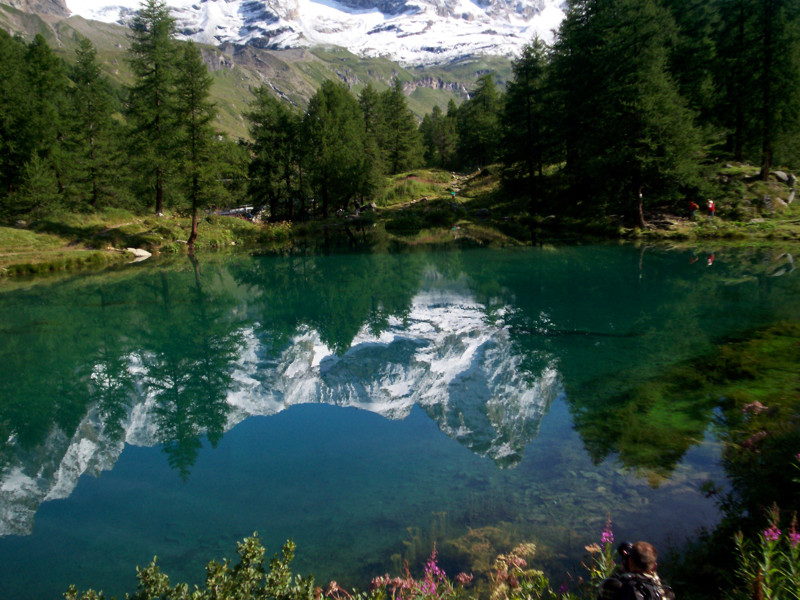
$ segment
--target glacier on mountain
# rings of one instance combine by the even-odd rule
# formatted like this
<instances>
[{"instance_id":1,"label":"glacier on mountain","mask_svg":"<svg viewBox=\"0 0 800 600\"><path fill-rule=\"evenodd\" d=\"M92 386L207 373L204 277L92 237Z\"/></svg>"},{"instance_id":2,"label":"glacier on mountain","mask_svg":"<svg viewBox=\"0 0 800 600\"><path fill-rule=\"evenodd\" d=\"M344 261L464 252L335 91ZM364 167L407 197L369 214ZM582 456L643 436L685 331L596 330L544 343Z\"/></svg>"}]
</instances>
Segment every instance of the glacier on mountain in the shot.
<instances>
[{"instance_id":1,"label":"glacier on mountain","mask_svg":"<svg viewBox=\"0 0 800 600\"><path fill-rule=\"evenodd\" d=\"M166 0L175 16L180 37L218 46L223 44L252 45L263 48L277 49L318 46L341 46L360 56L377 57L383 56L407 65L443 63L476 55L495 55L514 56L536 36L549 42L564 15L564 0L339 0ZM140 4L135 0L123 0L106 6L94 0L67 0L68 9L82 17L107 22L127 22Z\"/></svg>"}]
</instances>

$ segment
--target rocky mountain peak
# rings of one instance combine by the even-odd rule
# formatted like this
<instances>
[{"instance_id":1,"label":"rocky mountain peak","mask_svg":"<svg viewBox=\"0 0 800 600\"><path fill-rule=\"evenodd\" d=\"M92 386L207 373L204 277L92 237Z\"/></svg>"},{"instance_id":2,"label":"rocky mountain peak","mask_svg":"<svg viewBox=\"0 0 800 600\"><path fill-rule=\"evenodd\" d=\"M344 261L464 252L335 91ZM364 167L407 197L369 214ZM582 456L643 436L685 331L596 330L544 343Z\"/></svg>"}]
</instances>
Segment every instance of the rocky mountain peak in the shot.
<instances>
[{"instance_id":1,"label":"rocky mountain peak","mask_svg":"<svg viewBox=\"0 0 800 600\"><path fill-rule=\"evenodd\" d=\"M281 49L320 46L340 46L360 56L386 57L405 65L439 64L474 55L515 55L536 36L549 40L563 17L563 0L205 0L166 0L176 18L181 37L199 42L219 46L226 44L249 45L269 49ZM137 0L122 0L106 5L90 0L67 0L71 11L88 19L126 23L138 6ZM46 0L12 0L16 2L42 2Z\"/></svg>"},{"instance_id":2,"label":"rocky mountain peak","mask_svg":"<svg viewBox=\"0 0 800 600\"><path fill-rule=\"evenodd\" d=\"M51 15L64 17L69 16L71 12L64 0L3 0L4 3L27 13L35 13L45 15Z\"/></svg>"}]
</instances>

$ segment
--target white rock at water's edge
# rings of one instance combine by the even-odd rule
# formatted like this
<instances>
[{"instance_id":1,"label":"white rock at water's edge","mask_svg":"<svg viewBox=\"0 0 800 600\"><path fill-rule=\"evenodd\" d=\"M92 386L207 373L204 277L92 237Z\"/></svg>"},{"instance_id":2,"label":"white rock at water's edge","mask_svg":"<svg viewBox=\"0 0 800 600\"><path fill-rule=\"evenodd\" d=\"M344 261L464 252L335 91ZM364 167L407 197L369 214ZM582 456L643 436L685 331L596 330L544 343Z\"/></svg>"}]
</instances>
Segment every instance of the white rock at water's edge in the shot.
<instances>
[{"instance_id":1,"label":"white rock at water's edge","mask_svg":"<svg viewBox=\"0 0 800 600\"><path fill-rule=\"evenodd\" d=\"M140 262L147 259L153 255L151 253L143 249L135 248L128 248L125 250L129 253L133 254L134 258L133 262Z\"/></svg>"}]
</instances>

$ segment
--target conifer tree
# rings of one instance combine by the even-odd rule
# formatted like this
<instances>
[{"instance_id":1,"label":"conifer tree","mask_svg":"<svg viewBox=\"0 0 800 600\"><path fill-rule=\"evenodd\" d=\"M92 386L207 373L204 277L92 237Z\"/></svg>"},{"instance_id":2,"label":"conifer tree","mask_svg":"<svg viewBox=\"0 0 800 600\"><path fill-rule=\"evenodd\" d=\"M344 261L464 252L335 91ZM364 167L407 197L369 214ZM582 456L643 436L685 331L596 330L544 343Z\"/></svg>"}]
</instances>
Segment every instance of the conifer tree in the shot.
<instances>
[{"instance_id":1,"label":"conifer tree","mask_svg":"<svg viewBox=\"0 0 800 600\"><path fill-rule=\"evenodd\" d=\"M269 205L269 220L276 221L279 216L279 202L285 203L289 220L293 215L294 196L301 177L300 150L300 121L298 116L282 101L274 97L265 85L255 91L256 97L247 116L250 123L250 133L253 140L251 147L253 156L249 165L250 179L248 192L256 206Z\"/></svg>"},{"instance_id":2,"label":"conifer tree","mask_svg":"<svg viewBox=\"0 0 800 600\"><path fill-rule=\"evenodd\" d=\"M177 137L181 151L181 176L186 195L190 203L192 215L191 233L186 243L191 253L198 234L197 212L199 208L207 204L218 194L216 171L214 167L214 130L211 123L214 117L214 106L209 99L212 81L199 50L193 43L189 42L181 48L176 80L176 97Z\"/></svg>"},{"instance_id":3,"label":"conifer tree","mask_svg":"<svg viewBox=\"0 0 800 600\"><path fill-rule=\"evenodd\" d=\"M376 91L372 84L368 83L359 93L358 100L364 120L367 139L365 149L376 172L382 174L388 172L388 167L384 150L387 146L388 128L382 95Z\"/></svg>"},{"instance_id":4,"label":"conifer tree","mask_svg":"<svg viewBox=\"0 0 800 600\"><path fill-rule=\"evenodd\" d=\"M501 135L500 114L502 107L502 98L497 89L494 74L485 74L478 79L477 86L470 98L459 107L458 116L459 159L462 165L471 167L488 165L498 159Z\"/></svg>"},{"instance_id":5,"label":"conifer tree","mask_svg":"<svg viewBox=\"0 0 800 600\"><path fill-rule=\"evenodd\" d=\"M383 151L389 174L394 174L414 168L422 163L422 146L414 116L408 108L401 82L396 78L391 88L381 94L381 100L385 133L383 144Z\"/></svg>"},{"instance_id":6,"label":"conifer tree","mask_svg":"<svg viewBox=\"0 0 800 600\"><path fill-rule=\"evenodd\" d=\"M28 129L34 140L33 150L37 153L43 164L47 164L53 169L60 194L64 191L66 178L65 174L66 166L64 144L67 132L66 111L67 96L66 92L68 81L63 63L53 52L42 35L38 33L29 45L26 54L26 71L29 84L30 94L26 101L30 104L31 109L28 124Z\"/></svg>"},{"instance_id":7,"label":"conifer tree","mask_svg":"<svg viewBox=\"0 0 800 600\"><path fill-rule=\"evenodd\" d=\"M766 181L773 167L776 149L781 140L787 133L791 136L800 135L800 102L797 97L800 92L800 0L761 0L759 16L760 40L760 75L759 79L761 130L761 178Z\"/></svg>"},{"instance_id":8,"label":"conifer tree","mask_svg":"<svg viewBox=\"0 0 800 600\"><path fill-rule=\"evenodd\" d=\"M97 209L100 205L101 196L105 194L111 178L113 149L109 139L111 135L111 116L113 101L107 80L101 76L100 68L96 61L96 50L88 39L82 38L76 51L77 61L72 71L72 79L75 85L71 95L72 103L72 120L71 151L73 163L75 167L74 179L78 194L87 196L92 207Z\"/></svg>"},{"instance_id":9,"label":"conifer tree","mask_svg":"<svg viewBox=\"0 0 800 600\"><path fill-rule=\"evenodd\" d=\"M757 115L758 95L753 66L758 63L757 16L756 3L752 0L719 0L714 5L720 17L720 22L714 37L716 52L713 67L714 80L718 94L713 115L714 123L726 133L728 150L736 161L743 161L758 138Z\"/></svg>"},{"instance_id":10,"label":"conifer tree","mask_svg":"<svg viewBox=\"0 0 800 600\"><path fill-rule=\"evenodd\" d=\"M176 47L175 40L175 22L170 13L170 9L163 0L144 0L131 24L129 60L135 81L128 90L128 115L132 128L133 141L132 155L141 166L141 172L148 173L149 183L155 194L155 213L163 213L165 187L169 173L175 162L174 84Z\"/></svg>"},{"instance_id":11,"label":"conifer tree","mask_svg":"<svg viewBox=\"0 0 800 600\"><path fill-rule=\"evenodd\" d=\"M714 80L714 66L719 59L715 36L721 25L721 13L713 0L661 0L665 8L669 11L677 26L674 36L667 42L671 47L669 59L669 70L677 82L679 91L691 110L697 114L700 119L707 122L713 118L715 106L718 100L718 92ZM729 4L731 0L722 0Z\"/></svg>"},{"instance_id":12,"label":"conifer tree","mask_svg":"<svg viewBox=\"0 0 800 600\"><path fill-rule=\"evenodd\" d=\"M715 37L717 59L713 64L714 77L719 93L714 122L723 127L728 136L728 147L736 161L748 159L761 163L761 176L767 178L776 159L790 161L796 156L798 148L796 140L800 131L800 2L796 0L719 0L714 4L720 16L720 24Z\"/></svg>"},{"instance_id":13,"label":"conifer tree","mask_svg":"<svg viewBox=\"0 0 800 600\"><path fill-rule=\"evenodd\" d=\"M30 92L25 65L26 46L21 40L13 38L6 32L0 28L0 201L18 186L21 180L24 165L29 158L34 147L33 132L30 127L31 111ZM5 208L0 204L0 213L6 212Z\"/></svg>"},{"instance_id":14,"label":"conifer tree","mask_svg":"<svg viewBox=\"0 0 800 600\"><path fill-rule=\"evenodd\" d=\"M310 155L308 165L311 181L317 198L321 200L323 219L328 216L331 205L345 209L350 201L360 194L369 195L371 182L366 176L369 172L365 151L366 129L362 113L357 101L345 86L327 80L310 100L303 124Z\"/></svg>"},{"instance_id":15,"label":"conifer tree","mask_svg":"<svg viewBox=\"0 0 800 600\"><path fill-rule=\"evenodd\" d=\"M425 115L419 129L425 150L424 157L428 164L443 168L451 168L453 164L457 143L455 119L449 119L437 104L429 114Z\"/></svg>"},{"instance_id":16,"label":"conifer tree","mask_svg":"<svg viewBox=\"0 0 800 600\"><path fill-rule=\"evenodd\" d=\"M644 205L654 197L668 196L682 187L696 182L698 141L693 117L668 70L669 42L675 28L671 15L652 0L581 0L570 4L570 11L560 31L554 77L561 100L570 184L578 197L594 210L621 210L637 225L644 226Z\"/></svg>"},{"instance_id":17,"label":"conifer tree","mask_svg":"<svg viewBox=\"0 0 800 600\"><path fill-rule=\"evenodd\" d=\"M540 194L536 184L537 178L542 176L544 161L550 135L547 122L549 110L547 103L545 83L547 63L547 47L537 36L531 44L525 47L521 56L513 65L513 78L507 87L503 121L506 125L503 137L503 154L505 163L510 167L511 177L521 179L526 183L531 213L536 212Z\"/></svg>"}]
</instances>

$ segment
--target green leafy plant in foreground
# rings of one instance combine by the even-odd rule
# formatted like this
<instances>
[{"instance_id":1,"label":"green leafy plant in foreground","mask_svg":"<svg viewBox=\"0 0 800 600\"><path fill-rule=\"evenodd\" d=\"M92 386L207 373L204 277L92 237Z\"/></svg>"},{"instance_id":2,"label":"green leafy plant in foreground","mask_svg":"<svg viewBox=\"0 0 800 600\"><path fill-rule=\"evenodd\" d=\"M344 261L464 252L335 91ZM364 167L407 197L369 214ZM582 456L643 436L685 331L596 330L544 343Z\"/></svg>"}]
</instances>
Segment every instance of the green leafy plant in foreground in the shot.
<instances>
[{"instance_id":1,"label":"green leafy plant in foreground","mask_svg":"<svg viewBox=\"0 0 800 600\"><path fill-rule=\"evenodd\" d=\"M137 568L138 587L136 594L125 596L130 600L151 600L157 598L163 600L237 600L241 599L264 600L319 600L321 593L315 586L313 577L304 578L291 572L290 564L294 557L295 545L291 540L286 542L281 552L270 560L268 572L265 568L265 549L255 534L236 544L239 563L232 567L228 559L222 562L210 561L206 567L206 579L204 588L196 586L191 590L186 582L171 586L168 576L159 569L156 558L146 568ZM64 596L66 600L103 600L107 597L101 592L90 590L80 593L72 585Z\"/></svg>"},{"instance_id":2,"label":"green leafy plant in foreground","mask_svg":"<svg viewBox=\"0 0 800 600\"><path fill-rule=\"evenodd\" d=\"M800 599L800 534L797 530L797 520L794 514L788 532L782 532L778 527L780 513L776 505L772 507L770 525L758 535L757 541L745 540L741 530L734 537L740 563L736 574L747 584L750 597L760 600L776 600L784 598Z\"/></svg>"},{"instance_id":3,"label":"green leafy plant in foreground","mask_svg":"<svg viewBox=\"0 0 800 600\"><path fill-rule=\"evenodd\" d=\"M292 573L290 565L295 553L295 545L290 539L266 566L265 550L256 534L237 543L238 563L212 561L207 564L205 585L191 587L185 583L171 584L168 576L161 571L155 558L146 568L137 568L138 587L134 594L124 596L128 600L474 600L481 598L492 600L588 600L594 598L600 582L619 568L614 561L614 537L609 516L599 542L586 546L590 563L584 564L589 576L588 582L579 577L571 588L565 584L554 590L545 574L529 565L536 551L533 543L520 544L511 551L496 557L486 581L474 582L473 575L462 572L450 579L438 564L436 547L427 560L421 577L415 578L406 565L403 575L392 577L388 574L373 579L368 591L346 590L333 581L323 588L316 585L313 576L303 577ZM751 597L759 600L800 599L800 533L794 516L787 533L778 529L778 509L773 507L770 526L760 533L756 541L746 540L741 532L735 538L740 564L737 575L749 586L738 596L720 591L720 597ZM104 593L91 590L80 592L73 586L64 594L65 600L106 600Z\"/></svg>"}]
</instances>

